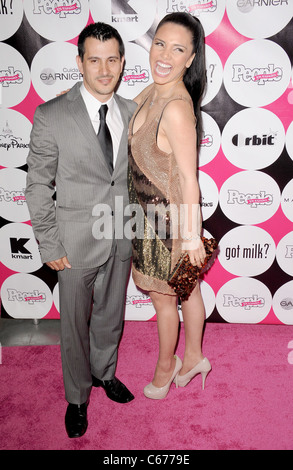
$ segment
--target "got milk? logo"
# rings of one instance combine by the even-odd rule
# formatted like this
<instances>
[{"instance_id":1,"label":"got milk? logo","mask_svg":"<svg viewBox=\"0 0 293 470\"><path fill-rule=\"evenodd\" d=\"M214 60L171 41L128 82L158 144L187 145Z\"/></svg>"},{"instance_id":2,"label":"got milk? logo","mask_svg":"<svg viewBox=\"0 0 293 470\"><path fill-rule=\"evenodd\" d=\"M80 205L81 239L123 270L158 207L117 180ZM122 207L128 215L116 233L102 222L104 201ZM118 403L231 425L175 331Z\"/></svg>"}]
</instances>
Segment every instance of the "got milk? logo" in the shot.
<instances>
[{"instance_id":1,"label":"got milk? logo","mask_svg":"<svg viewBox=\"0 0 293 470\"><path fill-rule=\"evenodd\" d=\"M243 225L235 228L226 233L219 241L220 251L218 257L220 264L229 272L237 276L256 276L268 270L275 258L276 248L274 240L269 233L259 227L253 226L245 226Z\"/></svg>"}]
</instances>

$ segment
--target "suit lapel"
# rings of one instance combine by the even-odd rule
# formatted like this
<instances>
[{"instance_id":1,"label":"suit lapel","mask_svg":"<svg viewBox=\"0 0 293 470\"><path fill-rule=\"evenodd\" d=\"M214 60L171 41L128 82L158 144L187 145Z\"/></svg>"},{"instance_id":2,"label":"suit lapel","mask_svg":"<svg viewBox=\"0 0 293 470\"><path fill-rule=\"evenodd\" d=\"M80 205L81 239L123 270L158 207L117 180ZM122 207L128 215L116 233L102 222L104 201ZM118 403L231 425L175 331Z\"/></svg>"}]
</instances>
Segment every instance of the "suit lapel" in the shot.
<instances>
[{"instance_id":1,"label":"suit lapel","mask_svg":"<svg viewBox=\"0 0 293 470\"><path fill-rule=\"evenodd\" d=\"M85 140L90 143L91 147L96 151L108 172L109 170L107 165L94 129L88 113L83 99L78 86L78 88L73 87L71 95L67 98L69 98L69 102L68 106L70 114L76 122ZM71 93L69 91L68 95Z\"/></svg>"},{"instance_id":2,"label":"suit lapel","mask_svg":"<svg viewBox=\"0 0 293 470\"><path fill-rule=\"evenodd\" d=\"M122 119L123 125L123 130L122 134L118 151L117 158L114 170L114 175L119 169L119 167L125 158L125 155L127 155L127 151L128 129L128 125L129 123L127 107L124 103L122 103L120 98L119 96L115 94L114 96L119 108Z\"/></svg>"},{"instance_id":3,"label":"suit lapel","mask_svg":"<svg viewBox=\"0 0 293 470\"><path fill-rule=\"evenodd\" d=\"M90 119L83 99L80 92L80 83L78 83L67 93L69 102L68 106L70 114L76 122L84 138L92 147L96 151L108 172L110 173L95 132ZM127 107L123 102L119 96L115 94L114 97L119 107L123 124L123 130L117 156L117 158L113 174L119 171L119 167L126 157L127 153L128 130L129 120L129 116Z\"/></svg>"}]
</instances>

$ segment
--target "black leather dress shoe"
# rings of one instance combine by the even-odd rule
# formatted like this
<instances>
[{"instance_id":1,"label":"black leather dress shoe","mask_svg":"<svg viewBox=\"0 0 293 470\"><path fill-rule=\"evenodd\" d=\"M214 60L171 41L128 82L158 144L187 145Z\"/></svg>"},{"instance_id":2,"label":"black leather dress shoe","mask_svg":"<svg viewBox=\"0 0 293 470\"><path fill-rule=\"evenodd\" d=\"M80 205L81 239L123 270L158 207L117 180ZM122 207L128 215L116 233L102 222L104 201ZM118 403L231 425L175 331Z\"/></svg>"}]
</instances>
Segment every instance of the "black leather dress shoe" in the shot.
<instances>
[{"instance_id":1,"label":"black leather dress shoe","mask_svg":"<svg viewBox=\"0 0 293 470\"><path fill-rule=\"evenodd\" d=\"M77 405L69 403L66 413L65 418L65 424L67 433L69 438L75 438L80 437L85 434L88 425L87 416L87 409L88 403L80 404L82 405Z\"/></svg>"},{"instance_id":2,"label":"black leather dress shoe","mask_svg":"<svg viewBox=\"0 0 293 470\"><path fill-rule=\"evenodd\" d=\"M115 377L111 380L106 380L104 381L100 380L93 376L93 387L102 387L105 391L107 396L112 400L119 403L127 403L133 400L134 396L120 380Z\"/></svg>"}]
</instances>

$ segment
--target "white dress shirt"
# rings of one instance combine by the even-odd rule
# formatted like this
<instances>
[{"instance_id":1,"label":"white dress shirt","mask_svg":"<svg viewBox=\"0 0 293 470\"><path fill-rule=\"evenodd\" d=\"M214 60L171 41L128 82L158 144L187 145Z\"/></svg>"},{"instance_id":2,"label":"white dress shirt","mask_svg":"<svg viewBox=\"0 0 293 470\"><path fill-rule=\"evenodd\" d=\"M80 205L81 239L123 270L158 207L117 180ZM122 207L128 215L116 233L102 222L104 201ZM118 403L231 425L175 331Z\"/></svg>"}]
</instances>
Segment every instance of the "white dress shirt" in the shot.
<instances>
[{"instance_id":1,"label":"white dress shirt","mask_svg":"<svg viewBox=\"0 0 293 470\"><path fill-rule=\"evenodd\" d=\"M85 88L84 84L82 84L80 90L81 94L83 98L91 121L93 125L94 129L97 135L100 125L99 110L102 104L107 104L108 108L106 119L107 124L109 128L111 134L113 146L113 167L115 167L118 151L123 130L123 125L121 116L119 108L114 97L114 92L111 97L107 102L103 103L98 100Z\"/></svg>"}]
</instances>

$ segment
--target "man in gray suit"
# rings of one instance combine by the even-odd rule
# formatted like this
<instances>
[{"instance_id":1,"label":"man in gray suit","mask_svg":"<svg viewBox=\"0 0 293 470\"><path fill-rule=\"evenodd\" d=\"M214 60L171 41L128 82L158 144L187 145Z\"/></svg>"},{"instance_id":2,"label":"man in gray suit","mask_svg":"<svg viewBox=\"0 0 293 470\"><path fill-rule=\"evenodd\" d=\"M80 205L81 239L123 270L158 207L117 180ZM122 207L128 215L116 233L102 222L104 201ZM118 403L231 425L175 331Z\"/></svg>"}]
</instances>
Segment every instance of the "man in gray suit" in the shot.
<instances>
[{"instance_id":1,"label":"man in gray suit","mask_svg":"<svg viewBox=\"0 0 293 470\"><path fill-rule=\"evenodd\" d=\"M77 63L84 80L64 94L39 106L35 113L28 159L28 170L26 196L35 237L38 241L42 260L52 269L58 271L61 329L61 352L65 394L68 404L65 417L66 430L69 437L81 437L87 430L87 407L92 386L103 387L109 398L120 403L127 403L135 397L115 376L118 343L121 336L124 315L125 293L129 274L131 251L131 241L124 236L121 228L115 232L115 203L118 199L121 210L128 204L127 177L127 148L128 124L136 106L131 100L127 100L114 93L124 66L124 46L118 31L105 23L95 23L86 27L79 36ZM99 114L99 110L105 109L107 103L106 118ZM56 184L56 208L53 198Z\"/></svg>"}]
</instances>

